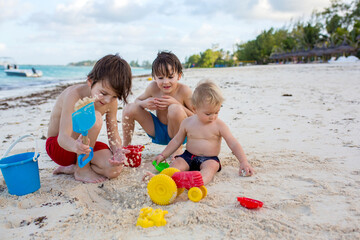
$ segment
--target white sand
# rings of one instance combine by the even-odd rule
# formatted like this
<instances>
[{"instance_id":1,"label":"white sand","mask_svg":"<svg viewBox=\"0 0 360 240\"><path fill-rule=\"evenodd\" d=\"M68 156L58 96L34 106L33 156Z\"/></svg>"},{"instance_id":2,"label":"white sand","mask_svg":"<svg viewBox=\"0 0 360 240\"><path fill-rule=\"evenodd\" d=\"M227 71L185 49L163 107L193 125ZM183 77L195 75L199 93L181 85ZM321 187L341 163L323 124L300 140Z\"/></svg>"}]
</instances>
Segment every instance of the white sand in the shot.
<instances>
[{"instance_id":1,"label":"white sand","mask_svg":"<svg viewBox=\"0 0 360 240\"><path fill-rule=\"evenodd\" d=\"M52 172L56 165L48 157L44 148L45 142L41 137L46 135L48 119L55 100L37 106L23 107L1 110L0 127L0 155L4 152L13 140L27 133L37 134L41 152L40 163L41 188L37 192L20 197L10 195L0 173L0 239L236 239L360 239L360 233L360 97L360 63L347 64L324 64L255 66L238 68L189 70L181 81L193 88L200 79L211 78L220 85L226 98L219 116L228 124L243 147L251 163L257 172L254 177L238 177L238 163L224 141L220 157L223 169L208 186L208 196L198 203L190 202L184 192L172 205L160 207L167 211L167 226L144 229L135 225L140 209L147 206L158 208L149 198L146 192L146 184L140 181L146 168L156 173L151 164L153 157L162 150L163 146L153 145L138 125L133 144L145 144L142 167L136 169L126 168L119 178L100 184L85 184L75 181L72 176L63 175L53 176ZM242 208L236 199L239 195L264 201L264 207L255 211ZM12 154L31 150L33 144L29 138L16 146ZM147 82L146 78L134 79L134 96L140 94ZM106 142L105 127L99 139ZM121 109L117 117L121 119ZM41 221L38 217L47 216Z\"/></svg>"}]
</instances>

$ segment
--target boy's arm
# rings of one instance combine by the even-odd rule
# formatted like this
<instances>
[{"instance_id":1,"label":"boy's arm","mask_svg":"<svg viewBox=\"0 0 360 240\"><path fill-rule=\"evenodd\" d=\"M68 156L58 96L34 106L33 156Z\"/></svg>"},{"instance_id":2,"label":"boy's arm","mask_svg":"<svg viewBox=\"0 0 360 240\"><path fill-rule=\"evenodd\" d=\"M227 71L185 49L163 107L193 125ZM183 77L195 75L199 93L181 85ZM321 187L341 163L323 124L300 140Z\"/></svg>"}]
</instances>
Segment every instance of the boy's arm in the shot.
<instances>
[{"instance_id":1,"label":"boy's arm","mask_svg":"<svg viewBox=\"0 0 360 240\"><path fill-rule=\"evenodd\" d=\"M242 147L235 137L232 134L230 130L226 124L222 121L219 118L219 128L221 136L222 136L231 150L238 160L240 164L239 173L239 175L243 175L242 173L243 169L245 171L247 176L249 175L253 175L254 171L250 164L249 164L246 156Z\"/></svg>"},{"instance_id":2,"label":"boy's arm","mask_svg":"<svg viewBox=\"0 0 360 240\"><path fill-rule=\"evenodd\" d=\"M172 96L166 95L164 95L160 98L155 98L155 102L159 109L163 109L163 110L167 109L169 105L174 104L179 104L182 106L188 117L193 115L194 114L193 107L191 101L192 92L190 88L186 86L182 86L179 94L181 97L181 99L177 99Z\"/></svg>"},{"instance_id":3,"label":"boy's arm","mask_svg":"<svg viewBox=\"0 0 360 240\"><path fill-rule=\"evenodd\" d=\"M61 147L68 151L77 153L78 154L87 154L91 151L88 145L83 144L81 140L81 134L79 138L80 139L75 140L72 136L73 131L72 128L72 114L74 111L74 106L79 97L68 94L66 95L68 96L64 96L64 101L62 105L62 109L59 127L58 142ZM89 144L93 144L95 143L91 143Z\"/></svg>"},{"instance_id":4,"label":"boy's arm","mask_svg":"<svg viewBox=\"0 0 360 240\"><path fill-rule=\"evenodd\" d=\"M106 114L106 123L108 139L111 151L112 151L113 155L109 162L116 163L122 162L126 159L125 154L129 152L129 150L122 149L122 142L119 133L118 128L117 117L117 113L118 101L115 101L110 104L109 110Z\"/></svg>"},{"instance_id":5,"label":"boy's arm","mask_svg":"<svg viewBox=\"0 0 360 240\"><path fill-rule=\"evenodd\" d=\"M122 148L122 142L119 133L118 129L117 116L117 106L118 102L114 100L109 108L109 110L106 114L106 120L107 134L110 147L111 150L114 154L117 150Z\"/></svg>"},{"instance_id":6,"label":"boy's arm","mask_svg":"<svg viewBox=\"0 0 360 240\"><path fill-rule=\"evenodd\" d=\"M192 97L192 91L188 86L185 90L184 107L184 109L188 117L192 116L193 114L194 116L194 111L191 99Z\"/></svg>"},{"instance_id":7,"label":"boy's arm","mask_svg":"<svg viewBox=\"0 0 360 240\"><path fill-rule=\"evenodd\" d=\"M150 110L156 110L157 108L154 103L153 93L154 89L153 91L154 86L152 85L155 83L150 83L150 85L146 88L144 93L143 93L135 99L135 103L137 103L144 109L146 108Z\"/></svg>"},{"instance_id":8,"label":"boy's arm","mask_svg":"<svg viewBox=\"0 0 360 240\"><path fill-rule=\"evenodd\" d=\"M175 136L169 143L166 147L162 152L162 153L158 155L155 159L156 159L157 163L164 161L164 160L178 149L184 141L186 136L186 127L187 123L186 118L181 124L179 130Z\"/></svg>"}]
</instances>

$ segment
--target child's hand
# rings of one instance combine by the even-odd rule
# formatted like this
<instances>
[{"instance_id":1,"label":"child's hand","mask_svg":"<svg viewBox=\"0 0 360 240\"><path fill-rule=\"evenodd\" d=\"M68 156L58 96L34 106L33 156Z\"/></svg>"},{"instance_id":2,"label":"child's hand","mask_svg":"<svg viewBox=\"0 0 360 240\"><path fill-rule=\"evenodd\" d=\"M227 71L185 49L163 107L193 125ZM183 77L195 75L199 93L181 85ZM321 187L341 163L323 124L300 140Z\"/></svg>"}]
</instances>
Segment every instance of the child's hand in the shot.
<instances>
[{"instance_id":1,"label":"child's hand","mask_svg":"<svg viewBox=\"0 0 360 240\"><path fill-rule=\"evenodd\" d=\"M167 95L165 95L160 98L155 98L155 103L158 108L158 109L162 110L166 110L167 109L169 105L174 104L180 104L176 99L171 96Z\"/></svg>"},{"instance_id":2,"label":"child's hand","mask_svg":"<svg viewBox=\"0 0 360 240\"><path fill-rule=\"evenodd\" d=\"M163 154L158 154L160 155L157 155L155 159L158 165L161 161L162 162L165 160L166 163L166 159Z\"/></svg>"},{"instance_id":3,"label":"child's hand","mask_svg":"<svg viewBox=\"0 0 360 240\"><path fill-rule=\"evenodd\" d=\"M86 154L85 155L90 153L91 151L90 147L89 146L89 145L83 144L83 135L82 137L81 133L76 141L75 148L75 153L80 154L78 155L82 154ZM88 138L89 143L90 145L90 140Z\"/></svg>"},{"instance_id":4,"label":"child's hand","mask_svg":"<svg viewBox=\"0 0 360 240\"><path fill-rule=\"evenodd\" d=\"M130 150L126 149L117 149L113 155L113 157L109 159L109 162L113 164L120 165L118 164L123 164L126 159L126 154L131 152Z\"/></svg>"},{"instance_id":5,"label":"child's hand","mask_svg":"<svg viewBox=\"0 0 360 240\"><path fill-rule=\"evenodd\" d=\"M244 177L247 176L252 176L254 174L254 170L247 161L246 163L241 163L240 166L239 171L239 175Z\"/></svg>"},{"instance_id":6,"label":"child's hand","mask_svg":"<svg viewBox=\"0 0 360 240\"><path fill-rule=\"evenodd\" d=\"M140 105L144 108L151 110L156 110L158 109L155 103L156 102L155 98L149 98L145 100L144 100L142 105Z\"/></svg>"}]
</instances>

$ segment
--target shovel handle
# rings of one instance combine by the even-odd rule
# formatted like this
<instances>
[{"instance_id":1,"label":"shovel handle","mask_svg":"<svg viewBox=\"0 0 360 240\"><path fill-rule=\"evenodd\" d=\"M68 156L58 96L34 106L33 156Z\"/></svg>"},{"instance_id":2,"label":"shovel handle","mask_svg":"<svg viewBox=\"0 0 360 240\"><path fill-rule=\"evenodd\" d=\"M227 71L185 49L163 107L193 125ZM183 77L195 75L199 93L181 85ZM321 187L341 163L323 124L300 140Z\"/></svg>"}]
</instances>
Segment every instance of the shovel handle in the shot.
<instances>
[{"instance_id":1,"label":"shovel handle","mask_svg":"<svg viewBox=\"0 0 360 240\"><path fill-rule=\"evenodd\" d=\"M78 158L78 164L80 168L82 168L88 163L92 160L94 152L93 154L93 149L94 148L90 147L91 151L89 154L89 156L85 159L83 158L87 155L83 154L79 155Z\"/></svg>"},{"instance_id":2,"label":"shovel handle","mask_svg":"<svg viewBox=\"0 0 360 240\"><path fill-rule=\"evenodd\" d=\"M89 139L87 135L85 136L83 136L83 144L88 145L89 143Z\"/></svg>"}]
</instances>

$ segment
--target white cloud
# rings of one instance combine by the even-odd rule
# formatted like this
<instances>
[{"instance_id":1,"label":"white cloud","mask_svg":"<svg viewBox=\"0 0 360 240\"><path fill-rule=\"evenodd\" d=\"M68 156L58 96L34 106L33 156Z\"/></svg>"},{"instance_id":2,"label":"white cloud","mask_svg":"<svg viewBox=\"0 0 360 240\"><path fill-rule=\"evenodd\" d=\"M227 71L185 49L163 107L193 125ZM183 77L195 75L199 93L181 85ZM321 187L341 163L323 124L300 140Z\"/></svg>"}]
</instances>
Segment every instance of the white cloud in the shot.
<instances>
[{"instance_id":1,"label":"white cloud","mask_svg":"<svg viewBox=\"0 0 360 240\"><path fill-rule=\"evenodd\" d=\"M2 51L6 49L6 45L4 43L0 43L0 51Z\"/></svg>"},{"instance_id":2,"label":"white cloud","mask_svg":"<svg viewBox=\"0 0 360 240\"><path fill-rule=\"evenodd\" d=\"M17 19L21 17L22 13L24 13L28 8L28 4L26 3L22 3L17 0L5 1L7 0L0 0L0 23L2 23L8 21L12 21Z\"/></svg>"}]
</instances>

